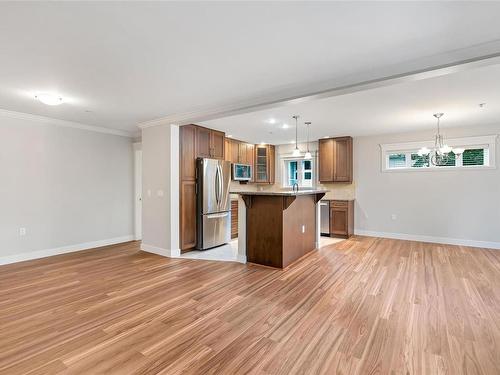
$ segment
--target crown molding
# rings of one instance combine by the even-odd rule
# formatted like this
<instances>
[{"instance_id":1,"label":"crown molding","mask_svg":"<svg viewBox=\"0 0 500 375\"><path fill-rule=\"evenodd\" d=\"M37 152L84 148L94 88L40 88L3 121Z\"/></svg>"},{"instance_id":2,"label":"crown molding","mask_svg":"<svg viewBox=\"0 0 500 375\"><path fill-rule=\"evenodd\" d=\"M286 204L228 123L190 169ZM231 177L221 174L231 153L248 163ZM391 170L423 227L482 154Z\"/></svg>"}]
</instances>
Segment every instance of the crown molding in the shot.
<instances>
[{"instance_id":1,"label":"crown molding","mask_svg":"<svg viewBox=\"0 0 500 375\"><path fill-rule=\"evenodd\" d=\"M475 68L500 64L500 53L496 52L491 54L459 60L450 63L430 66L422 69L417 69L394 75L379 75L379 78L357 81L332 82L328 83L329 88L318 90L311 86L301 90L296 87L285 89L281 91L244 101L230 103L219 106L207 107L200 107L194 110L175 114L139 123L138 127L142 129L162 125L183 125L203 121L207 121L223 117L263 110L275 107L301 103L331 97L343 95L376 88L426 79L459 72Z\"/></svg>"},{"instance_id":2,"label":"crown molding","mask_svg":"<svg viewBox=\"0 0 500 375\"><path fill-rule=\"evenodd\" d=\"M97 126L89 125L81 123L36 115L20 112L5 110L0 108L0 116L9 118L26 120L36 122L43 124L50 125L60 126L84 130L108 134L116 135L130 138L134 138L137 134L131 132Z\"/></svg>"}]
</instances>

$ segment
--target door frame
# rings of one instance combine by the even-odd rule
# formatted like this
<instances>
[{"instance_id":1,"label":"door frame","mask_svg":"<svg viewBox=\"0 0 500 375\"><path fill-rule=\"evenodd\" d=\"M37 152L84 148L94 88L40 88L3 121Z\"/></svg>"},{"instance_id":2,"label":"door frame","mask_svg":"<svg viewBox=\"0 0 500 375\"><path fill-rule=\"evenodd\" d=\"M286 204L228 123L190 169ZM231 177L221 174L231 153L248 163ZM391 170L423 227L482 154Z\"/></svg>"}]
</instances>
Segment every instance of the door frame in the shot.
<instances>
[{"instance_id":1,"label":"door frame","mask_svg":"<svg viewBox=\"0 0 500 375\"><path fill-rule=\"evenodd\" d=\"M138 241L142 239L142 144L138 142L133 144L134 156L134 239Z\"/></svg>"}]
</instances>

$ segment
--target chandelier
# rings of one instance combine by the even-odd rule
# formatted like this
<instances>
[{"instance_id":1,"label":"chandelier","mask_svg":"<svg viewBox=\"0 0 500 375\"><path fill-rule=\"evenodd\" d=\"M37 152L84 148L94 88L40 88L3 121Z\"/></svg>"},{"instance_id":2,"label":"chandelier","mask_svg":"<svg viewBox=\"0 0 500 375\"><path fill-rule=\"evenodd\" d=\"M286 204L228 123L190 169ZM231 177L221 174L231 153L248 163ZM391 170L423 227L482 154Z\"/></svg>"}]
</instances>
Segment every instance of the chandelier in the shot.
<instances>
[{"instance_id":1,"label":"chandelier","mask_svg":"<svg viewBox=\"0 0 500 375\"><path fill-rule=\"evenodd\" d=\"M418 152L418 156L425 158L424 160L431 163L436 166L444 166L449 165L449 163L464 152L464 148L453 148L448 145L444 142L444 138L440 131L440 119L445 113L437 113L433 115L437 120L437 132L435 136L434 142L434 146L433 151L426 147L422 147Z\"/></svg>"}]
</instances>

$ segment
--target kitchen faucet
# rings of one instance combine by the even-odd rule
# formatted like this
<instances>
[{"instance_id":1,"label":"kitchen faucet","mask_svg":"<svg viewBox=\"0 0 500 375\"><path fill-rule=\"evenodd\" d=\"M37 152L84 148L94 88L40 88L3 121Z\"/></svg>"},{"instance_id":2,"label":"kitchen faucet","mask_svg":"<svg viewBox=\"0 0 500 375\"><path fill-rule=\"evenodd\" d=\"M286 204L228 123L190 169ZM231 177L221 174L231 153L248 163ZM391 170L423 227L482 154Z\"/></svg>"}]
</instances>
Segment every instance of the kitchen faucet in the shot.
<instances>
[{"instance_id":1,"label":"kitchen faucet","mask_svg":"<svg viewBox=\"0 0 500 375\"><path fill-rule=\"evenodd\" d=\"M292 189L294 193L297 193L299 190L299 186L297 182L296 182L292 185Z\"/></svg>"}]
</instances>

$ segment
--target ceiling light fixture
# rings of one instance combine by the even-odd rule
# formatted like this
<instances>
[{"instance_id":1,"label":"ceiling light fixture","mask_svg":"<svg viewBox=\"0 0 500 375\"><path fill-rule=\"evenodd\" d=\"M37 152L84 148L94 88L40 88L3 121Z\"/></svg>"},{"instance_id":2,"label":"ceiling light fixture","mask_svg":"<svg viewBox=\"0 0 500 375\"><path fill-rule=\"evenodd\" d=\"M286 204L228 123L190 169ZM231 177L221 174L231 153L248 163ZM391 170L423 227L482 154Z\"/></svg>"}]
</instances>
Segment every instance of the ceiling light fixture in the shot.
<instances>
[{"instance_id":1,"label":"ceiling light fixture","mask_svg":"<svg viewBox=\"0 0 500 375\"><path fill-rule=\"evenodd\" d=\"M62 97L61 96L48 93L42 93L35 95L35 98L44 104L52 106L60 105L64 102Z\"/></svg>"},{"instance_id":2,"label":"ceiling light fixture","mask_svg":"<svg viewBox=\"0 0 500 375\"><path fill-rule=\"evenodd\" d=\"M289 125L285 123L281 126L283 130L284 129L288 129L289 127Z\"/></svg>"},{"instance_id":3,"label":"ceiling light fixture","mask_svg":"<svg viewBox=\"0 0 500 375\"><path fill-rule=\"evenodd\" d=\"M295 119L296 131L295 144L295 148L293 151L292 156L294 157L298 157L301 155L300 151L298 147L298 120L299 116L297 115L295 115L291 117L294 119Z\"/></svg>"},{"instance_id":4,"label":"ceiling light fixture","mask_svg":"<svg viewBox=\"0 0 500 375\"><path fill-rule=\"evenodd\" d=\"M268 121L268 123L273 124L277 123L276 122L276 119L272 118L271 117Z\"/></svg>"},{"instance_id":5,"label":"ceiling light fixture","mask_svg":"<svg viewBox=\"0 0 500 375\"><path fill-rule=\"evenodd\" d=\"M435 142L433 151L426 147L422 147L418 152L418 156L424 157L426 162L428 161L436 166L445 166L449 163L453 156L458 156L464 152L464 148L453 148L449 146L444 142L444 138L440 131L440 119L445 113L437 113L433 115L437 120L437 132L435 136Z\"/></svg>"},{"instance_id":6,"label":"ceiling light fixture","mask_svg":"<svg viewBox=\"0 0 500 375\"><path fill-rule=\"evenodd\" d=\"M309 128L311 124L311 122L305 122L305 124L307 128L307 150L304 156L304 159L311 159L312 157L311 153L309 149Z\"/></svg>"},{"instance_id":7,"label":"ceiling light fixture","mask_svg":"<svg viewBox=\"0 0 500 375\"><path fill-rule=\"evenodd\" d=\"M229 134L225 136L228 138L232 138L234 136L230 134Z\"/></svg>"}]
</instances>

